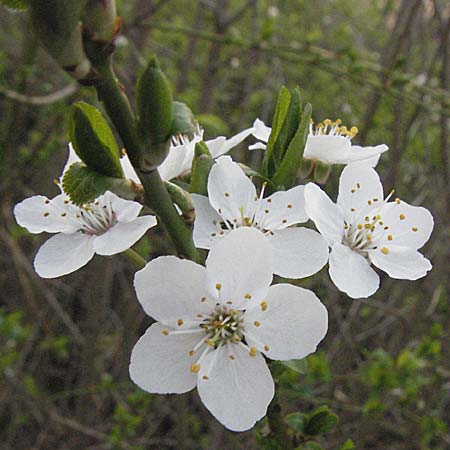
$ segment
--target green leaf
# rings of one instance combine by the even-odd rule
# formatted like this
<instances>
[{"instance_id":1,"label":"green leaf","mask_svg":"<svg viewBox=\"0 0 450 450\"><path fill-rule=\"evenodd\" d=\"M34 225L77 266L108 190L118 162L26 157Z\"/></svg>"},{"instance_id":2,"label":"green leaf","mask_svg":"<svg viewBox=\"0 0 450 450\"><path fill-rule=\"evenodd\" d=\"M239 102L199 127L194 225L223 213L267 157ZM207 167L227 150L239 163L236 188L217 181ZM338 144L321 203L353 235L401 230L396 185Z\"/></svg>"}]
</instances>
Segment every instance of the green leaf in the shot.
<instances>
[{"instance_id":1,"label":"green leaf","mask_svg":"<svg viewBox=\"0 0 450 450\"><path fill-rule=\"evenodd\" d=\"M192 137L196 132L198 128L198 124L190 108L184 103L173 101L173 119L172 126L170 134L173 135L182 134L186 134Z\"/></svg>"},{"instance_id":2,"label":"green leaf","mask_svg":"<svg viewBox=\"0 0 450 450\"><path fill-rule=\"evenodd\" d=\"M285 119L289 106L291 98L291 95L286 87L282 86L279 94L276 108L273 121L272 122L272 128L267 145L262 165L262 171L265 176L269 176L270 170L274 170L270 163L274 144L278 136Z\"/></svg>"},{"instance_id":3,"label":"green leaf","mask_svg":"<svg viewBox=\"0 0 450 450\"><path fill-rule=\"evenodd\" d=\"M301 374L305 374L307 370L308 365L307 360L305 357L304 359L296 360L292 360L280 361L281 364L296 372Z\"/></svg>"},{"instance_id":4,"label":"green leaf","mask_svg":"<svg viewBox=\"0 0 450 450\"><path fill-rule=\"evenodd\" d=\"M137 82L136 91L136 98L139 117L139 123L141 134L145 141L150 143L150 148L149 153L152 153L152 146L156 144L160 144L167 141L171 133L173 117L173 104L172 91L168 81L160 67L156 57L152 57L149 62L145 70L139 78Z\"/></svg>"},{"instance_id":5,"label":"green leaf","mask_svg":"<svg viewBox=\"0 0 450 450\"><path fill-rule=\"evenodd\" d=\"M330 411L328 406L324 405L311 413L308 416L307 422L305 423L304 432L309 435L313 436L323 434L329 431L335 427L338 421L338 416Z\"/></svg>"},{"instance_id":6,"label":"green leaf","mask_svg":"<svg viewBox=\"0 0 450 450\"><path fill-rule=\"evenodd\" d=\"M220 117L216 115L212 114L197 114L196 117L201 127L204 129L208 136L217 136L221 135L225 136L229 135L230 132L228 124Z\"/></svg>"},{"instance_id":7,"label":"green leaf","mask_svg":"<svg viewBox=\"0 0 450 450\"><path fill-rule=\"evenodd\" d=\"M131 186L130 181L122 178L116 178L103 175L85 166L84 164L78 162L72 164L65 174L62 182L64 191L68 194L72 202L78 206L94 201L98 196L102 195L105 191L109 190L119 195L124 198L134 198L135 193Z\"/></svg>"},{"instance_id":8,"label":"green leaf","mask_svg":"<svg viewBox=\"0 0 450 450\"><path fill-rule=\"evenodd\" d=\"M285 155L287 148L297 132L301 118L301 101L300 92L298 87L293 90L287 112L283 123L281 127L277 138L274 144L271 157L274 163L275 170L278 168Z\"/></svg>"},{"instance_id":9,"label":"green leaf","mask_svg":"<svg viewBox=\"0 0 450 450\"><path fill-rule=\"evenodd\" d=\"M344 444L340 447L339 446L339 450L352 450L356 449L356 448L352 440L351 439L347 439Z\"/></svg>"},{"instance_id":10,"label":"green leaf","mask_svg":"<svg viewBox=\"0 0 450 450\"><path fill-rule=\"evenodd\" d=\"M298 412L294 412L296 413L291 413L286 415L284 419L287 424L288 424L290 428L297 432L303 432L305 421L306 415Z\"/></svg>"},{"instance_id":11,"label":"green leaf","mask_svg":"<svg viewBox=\"0 0 450 450\"><path fill-rule=\"evenodd\" d=\"M119 159L119 152L117 144L113 134L110 128L100 112L94 107L84 102L78 102L73 105L72 109L71 120L70 135L75 151L82 161L90 168L101 174L111 177L123 178L123 171Z\"/></svg>"},{"instance_id":12,"label":"green leaf","mask_svg":"<svg viewBox=\"0 0 450 450\"><path fill-rule=\"evenodd\" d=\"M208 148L204 142L200 142L196 144L194 157L192 165L190 188L190 192L205 196L208 196L207 184L209 173L214 162Z\"/></svg>"},{"instance_id":13,"label":"green leaf","mask_svg":"<svg viewBox=\"0 0 450 450\"><path fill-rule=\"evenodd\" d=\"M310 441L299 447L299 449L304 450L323 450L323 447L316 442Z\"/></svg>"},{"instance_id":14,"label":"green leaf","mask_svg":"<svg viewBox=\"0 0 450 450\"><path fill-rule=\"evenodd\" d=\"M28 9L29 5L29 0L0 0L0 4L1 4L7 8L14 11L24 11Z\"/></svg>"},{"instance_id":15,"label":"green leaf","mask_svg":"<svg viewBox=\"0 0 450 450\"><path fill-rule=\"evenodd\" d=\"M311 105L308 103L304 108L299 126L294 136L290 142L281 164L273 177L272 181L275 186L282 186L286 189L292 188L295 184L297 174L303 159L303 155L308 133L312 110Z\"/></svg>"}]
</instances>

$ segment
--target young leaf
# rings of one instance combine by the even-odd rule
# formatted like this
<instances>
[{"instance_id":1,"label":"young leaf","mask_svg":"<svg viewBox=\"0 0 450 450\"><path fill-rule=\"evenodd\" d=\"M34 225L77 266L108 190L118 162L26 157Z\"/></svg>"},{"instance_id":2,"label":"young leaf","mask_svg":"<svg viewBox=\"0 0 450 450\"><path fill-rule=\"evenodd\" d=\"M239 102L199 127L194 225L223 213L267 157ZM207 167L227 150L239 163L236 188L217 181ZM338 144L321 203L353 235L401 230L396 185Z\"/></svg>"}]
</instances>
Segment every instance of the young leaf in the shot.
<instances>
[{"instance_id":1,"label":"young leaf","mask_svg":"<svg viewBox=\"0 0 450 450\"><path fill-rule=\"evenodd\" d=\"M208 148L204 142L200 142L196 144L194 158L192 163L191 178L190 188L190 192L206 196L208 195L207 188L207 184L209 173L214 162Z\"/></svg>"},{"instance_id":2,"label":"young leaf","mask_svg":"<svg viewBox=\"0 0 450 450\"><path fill-rule=\"evenodd\" d=\"M149 142L151 146L166 142L169 138L172 127L173 102L172 93L169 83L164 74L160 68L156 57L152 57L149 62L146 69L138 79L136 89L136 94L137 106L139 114L139 122L141 134L145 141ZM150 148L150 153L152 152L152 148Z\"/></svg>"},{"instance_id":3,"label":"young leaf","mask_svg":"<svg viewBox=\"0 0 450 450\"><path fill-rule=\"evenodd\" d=\"M291 98L291 95L286 87L282 86L279 94L276 108L272 124L272 128L267 145L262 165L262 171L265 176L269 176L269 171L273 170L272 164L270 163L272 154L273 147L275 142L278 137L282 125L283 125L290 102Z\"/></svg>"},{"instance_id":4,"label":"young leaf","mask_svg":"<svg viewBox=\"0 0 450 450\"><path fill-rule=\"evenodd\" d=\"M308 133L312 109L310 104L308 102L303 111L300 123L294 137L290 142L283 159L272 180L273 184L276 186L282 186L286 189L294 186L297 173L300 167L303 157L304 150Z\"/></svg>"},{"instance_id":5,"label":"young leaf","mask_svg":"<svg viewBox=\"0 0 450 450\"><path fill-rule=\"evenodd\" d=\"M278 168L286 152L287 148L298 129L301 118L301 101L300 92L298 87L293 90L287 112L285 118L273 147L272 154L272 159L274 163L275 170Z\"/></svg>"},{"instance_id":6,"label":"young leaf","mask_svg":"<svg viewBox=\"0 0 450 450\"><path fill-rule=\"evenodd\" d=\"M65 174L62 183L64 191L68 194L72 202L78 206L91 202L108 190L109 190L124 198L134 198L135 194L130 181L122 178L116 178L103 175L85 166L84 164L78 162L72 164Z\"/></svg>"},{"instance_id":7,"label":"young leaf","mask_svg":"<svg viewBox=\"0 0 450 450\"><path fill-rule=\"evenodd\" d=\"M173 119L172 126L170 134L173 135L182 134L186 134L192 136L198 129L198 123L193 114L190 108L184 103L173 101Z\"/></svg>"},{"instance_id":8,"label":"young leaf","mask_svg":"<svg viewBox=\"0 0 450 450\"><path fill-rule=\"evenodd\" d=\"M296 432L303 432L304 427L305 423L305 419L306 415L298 412L294 412L296 413L291 413L286 415L284 419L285 419L285 421L289 426L291 428Z\"/></svg>"},{"instance_id":9,"label":"young leaf","mask_svg":"<svg viewBox=\"0 0 450 450\"><path fill-rule=\"evenodd\" d=\"M323 434L329 431L335 427L338 421L338 416L330 411L327 405L318 408L308 415L308 418L304 428L304 432L309 435L318 435Z\"/></svg>"},{"instance_id":10,"label":"young leaf","mask_svg":"<svg viewBox=\"0 0 450 450\"><path fill-rule=\"evenodd\" d=\"M70 135L75 151L82 161L90 168L103 175L111 177L122 178L123 173L119 159L119 153L117 144L113 134L110 128L100 112L95 107L83 102L78 102L73 105L72 109L71 120Z\"/></svg>"}]
</instances>

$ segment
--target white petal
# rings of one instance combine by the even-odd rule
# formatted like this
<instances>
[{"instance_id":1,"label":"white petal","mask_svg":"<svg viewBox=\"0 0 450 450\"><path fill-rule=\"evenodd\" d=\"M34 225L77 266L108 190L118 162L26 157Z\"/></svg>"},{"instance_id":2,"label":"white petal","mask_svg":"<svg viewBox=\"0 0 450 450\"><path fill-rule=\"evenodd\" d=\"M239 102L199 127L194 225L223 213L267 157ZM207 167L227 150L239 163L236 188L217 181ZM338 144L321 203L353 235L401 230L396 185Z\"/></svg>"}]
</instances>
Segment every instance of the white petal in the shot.
<instances>
[{"instance_id":1,"label":"white petal","mask_svg":"<svg viewBox=\"0 0 450 450\"><path fill-rule=\"evenodd\" d=\"M383 200L383 187L376 171L366 164L360 163L354 163L345 167L340 177L339 186L339 192L337 200L337 204L343 208L347 221L351 222L353 217L358 216L364 216L367 210L381 205Z\"/></svg>"},{"instance_id":2,"label":"white petal","mask_svg":"<svg viewBox=\"0 0 450 450\"><path fill-rule=\"evenodd\" d=\"M307 213L316 226L320 233L327 239L330 244L336 242L341 242L344 231L344 215L340 206L333 203L325 192L319 187L312 183L308 183L305 187L304 196L305 194L305 208Z\"/></svg>"},{"instance_id":3,"label":"white petal","mask_svg":"<svg viewBox=\"0 0 450 450\"><path fill-rule=\"evenodd\" d=\"M253 131L252 133L254 137L266 143L268 142L270 135L271 131L271 127L266 126L263 121L257 118L254 122L253 125Z\"/></svg>"},{"instance_id":4,"label":"white petal","mask_svg":"<svg viewBox=\"0 0 450 450\"><path fill-rule=\"evenodd\" d=\"M221 136L213 140L207 141L205 142L213 158L216 158L228 152L233 148L240 144L244 139L252 133L253 127L248 129L244 130L227 140Z\"/></svg>"},{"instance_id":5,"label":"white petal","mask_svg":"<svg viewBox=\"0 0 450 450\"><path fill-rule=\"evenodd\" d=\"M62 216L70 207L64 206L65 195L62 194L50 200L46 197L40 195L27 198L14 207L14 213L17 223L32 233L39 233L44 232L55 233L59 232L72 233L78 230L79 226L71 221L66 215Z\"/></svg>"},{"instance_id":6,"label":"white petal","mask_svg":"<svg viewBox=\"0 0 450 450\"><path fill-rule=\"evenodd\" d=\"M350 140L342 136L324 135L309 135L306 144L304 152L304 158L320 160L326 162L340 164L346 163L350 152L351 146Z\"/></svg>"},{"instance_id":7,"label":"white petal","mask_svg":"<svg viewBox=\"0 0 450 450\"><path fill-rule=\"evenodd\" d=\"M37 273L44 278L53 278L68 274L77 270L85 265L91 260L94 255L93 242L93 237L79 232L71 234L58 234L52 237L43 244L36 255L34 262L34 266Z\"/></svg>"},{"instance_id":8,"label":"white petal","mask_svg":"<svg viewBox=\"0 0 450 450\"><path fill-rule=\"evenodd\" d=\"M287 278L302 278L307 277L316 273L327 263L329 253L328 244L325 238L315 231L305 228L295 227L273 232L268 238L273 250L273 270L275 274Z\"/></svg>"},{"instance_id":9,"label":"white petal","mask_svg":"<svg viewBox=\"0 0 450 450\"><path fill-rule=\"evenodd\" d=\"M211 249L206 262L206 266L212 292L218 293L218 297L222 304L226 304L236 309L244 309L251 298L256 300L263 299L272 280L272 250L268 240L261 232L253 228L240 228L234 230L221 240ZM219 290L215 290L217 285L221 286Z\"/></svg>"},{"instance_id":10,"label":"white petal","mask_svg":"<svg viewBox=\"0 0 450 450\"><path fill-rule=\"evenodd\" d=\"M112 255L123 252L135 244L145 233L148 229L156 225L157 221L154 216L144 216L136 218L133 222L118 222L103 234L94 238L93 246L96 253L102 255Z\"/></svg>"},{"instance_id":11,"label":"white petal","mask_svg":"<svg viewBox=\"0 0 450 450\"><path fill-rule=\"evenodd\" d=\"M406 246L415 250L421 248L428 240L433 229L434 223L433 217L429 211L425 208L416 206L412 206L402 201L398 202L390 202L384 205L379 213L385 226L389 226L389 230L383 230L383 237L378 245L388 245L392 244L402 246Z\"/></svg>"},{"instance_id":12,"label":"white petal","mask_svg":"<svg viewBox=\"0 0 450 450\"><path fill-rule=\"evenodd\" d=\"M266 414L267 408L274 395L274 384L271 374L263 357L258 353L254 356L250 356L249 352L236 344L229 344L219 348L206 356L202 362L198 378L198 390L201 400L209 411L227 428L233 431L244 431L253 427L256 422Z\"/></svg>"},{"instance_id":13,"label":"white petal","mask_svg":"<svg viewBox=\"0 0 450 450\"><path fill-rule=\"evenodd\" d=\"M208 180L208 192L211 205L217 210L220 215L231 222L235 219L240 223L243 216L252 218L256 205L256 190L254 185L244 173L238 164L234 163L231 158L227 156L223 156L217 160L210 172Z\"/></svg>"},{"instance_id":14,"label":"white petal","mask_svg":"<svg viewBox=\"0 0 450 450\"><path fill-rule=\"evenodd\" d=\"M427 272L431 270L432 266L429 260L427 259L420 253L414 249L393 245L380 248L370 253L370 258L374 265L387 273L392 278L414 280L421 278L427 274ZM388 249L388 252L383 253L381 249Z\"/></svg>"},{"instance_id":15,"label":"white petal","mask_svg":"<svg viewBox=\"0 0 450 450\"><path fill-rule=\"evenodd\" d=\"M332 280L338 289L345 293L352 298L367 298L376 292L379 286L379 276L370 266L367 260L358 253L343 245L337 243L332 246L329 262L329 273Z\"/></svg>"},{"instance_id":16,"label":"white petal","mask_svg":"<svg viewBox=\"0 0 450 450\"><path fill-rule=\"evenodd\" d=\"M279 191L264 199L262 201L255 220L258 224L259 228L272 231L286 228L294 224L303 223L309 220L305 209L304 186L300 185L286 191Z\"/></svg>"},{"instance_id":17,"label":"white petal","mask_svg":"<svg viewBox=\"0 0 450 450\"><path fill-rule=\"evenodd\" d=\"M155 319L173 328L180 328L177 322L180 318L183 322L181 328L192 328L192 321L197 315L211 312L214 306L209 300L204 298L207 293L207 284L206 271L204 267L189 260L182 260L173 256L163 256L153 260L135 274L134 285L138 299L146 313Z\"/></svg>"},{"instance_id":18,"label":"white petal","mask_svg":"<svg viewBox=\"0 0 450 450\"><path fill-rule=\"evenodd\" d=\"M120 162L121 166L125 176L127 178L138 184L142 184L134 168L131 163L127 154L125 154L121 157Z\"/></svg>"},{"instance_id":19,"label":"white petal","mask_svg":"<svg viewBox=\"0 0 450 450\"><path fill-rule=\"evenodd\" d=\"M267 145L261 142L256 142L258 143L253 144L248 147L249 150L253 150L260 149L265 150L267 146Z\"/></svg>"},{"instance_id":20,"label":"white petal","mask_svg":"<svg viewBox=\"0 0 450 450\"><path fill-rule=\"evenodd\" d=\"M351 146L351 150L349 154L349 159L347 163L362 161L372 167L374 167L377 165L380 155L388 150L388 146L383 144L382 145L365 147L354 145Z\"/></svg>"},{"instance_id":21,"label":"white petal","mask_svg":"<svg viewBox=\"0 0 450 450\"><path fill-rule=\"evenodd\" d=\"M199 340L199 334L163 334L164 326L158 322L147 329L146 333L138 340L132 351L129 369L131 379L142 389L148 392L161 394L172 393L182 393L190 391L195 387L197 380L197 375L191 372L190 368L195 359L189 354Z\"/></svg>"},{"instance_id":22,"label":"white petal","mask_svg":"<svg viewBox=\"0 0 450 450\"><path fill-rule=\"evenodd\" d=\"M118 221L126 223L134 221L138 216L143 206L139 203L134 201L122 199L110 191L106 191L103 195L98 198L99 203L103 205L110 203L115 216Z\"/></svg>"},{"instance_id":23,"label":"white petal","mask_svg":"<svg viewBox=\"0 0 450 450\"><path fill-rule=\"evenodd\" d=\"M228 230L222 230L220 225L223 220L221 216L218 215L215 209L211 206L207 197L195 194L190 194L194 203L196 216L194 224L193 237L196 248L210 249L214 242L229 233Z\"/></svg>"},{"instance_id":24,"label":"white petal","mask_svg":"<svg viewBox=\"0 0 450 450\"><path fill-rule=\"evenodd\" d=\"M266 299L266 306L264 310L259 305L255 305L245 313L244 320L246 339L249 346L254 346L270 358L279 360L300 359L315 351L319 343L325 336L328 326L328 317L326 308L312 291L288 284L278 284L270 287Z\"/></svg>"}]
</instances>

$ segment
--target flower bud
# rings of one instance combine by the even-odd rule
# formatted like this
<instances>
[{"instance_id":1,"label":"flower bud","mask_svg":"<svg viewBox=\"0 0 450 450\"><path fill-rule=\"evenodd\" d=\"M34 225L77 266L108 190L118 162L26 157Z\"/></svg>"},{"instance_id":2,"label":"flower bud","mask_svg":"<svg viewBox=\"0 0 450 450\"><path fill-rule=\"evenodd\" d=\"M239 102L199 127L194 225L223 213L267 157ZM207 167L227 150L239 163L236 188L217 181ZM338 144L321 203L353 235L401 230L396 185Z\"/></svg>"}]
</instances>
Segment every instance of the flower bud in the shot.
<instances>
[{"instance_id":1,"label":"flower bud","mask_svg":"<svg viewBox=\"0 0 450 450\"><path fill-rule=\"evenodd\" d=\"M81 26L79 19L86 0L33 0L30 4L31 21L35 33L48 53L58 62L61 67L77 80L85 79L91 70L91 65L83 50Z\"/></svg>"},{"instance_id":2,"label":"flower bud","mask_svg":"<svg viewBox=\"0 0 450 450\"><path fill-rule=\"evenodd\" d=\"M314 168L314 160L305 158L302 158L299 168L298 172L299 176L303 179L306 179L312 172Z\"/></svg>"},{"instance_id":3,"label":"flower bud","mask_svg":"<svg viewBox=\"0 0 450 450\"><path fill-rule=\"evenodd\" d=\"M120 19L116 13L116 5L115 0L88 0L86 7L83 14L83 28L85 33L91 41L108 43L112 41L116 34L120 26Z\"/></svg>"},{"instance_id":4,"label":"flower bud","mask_svg":"<svg viewBox=\"0 0 450 450\"><path fill-rule=\"evenodd\" d=\"M209 174L214 162L208 148L204 142L200 142L196 144L194 157L192 165L191 181L190 186L190 192L206 196L208 196L207 185Z\"/></svg>"}]
</instances>

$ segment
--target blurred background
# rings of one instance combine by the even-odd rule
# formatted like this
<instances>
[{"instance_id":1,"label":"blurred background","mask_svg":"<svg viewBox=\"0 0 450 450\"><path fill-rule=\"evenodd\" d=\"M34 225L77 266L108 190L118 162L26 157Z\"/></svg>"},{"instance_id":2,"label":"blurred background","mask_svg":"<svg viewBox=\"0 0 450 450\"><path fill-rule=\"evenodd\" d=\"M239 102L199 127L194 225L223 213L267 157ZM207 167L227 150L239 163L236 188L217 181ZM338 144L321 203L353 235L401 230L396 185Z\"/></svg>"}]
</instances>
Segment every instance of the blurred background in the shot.
<instances>
[{"instance_id":1,"label":"blurred background","mask_svg":"<svg viewBox=\"0 0 450 450\"><path fill-rule=\"evenodd\" d=\"M435 217L435 230L423 252L435 265L427 277L415 282L392 280L383 275L381 289L369 300L355 301L336 291L325 271L297 284L313 289L329 309L330 329L318 352L308 358L308 368L303 374L274 365L284 412L306 412L325 403L339 416L339 425L318 440L325 450L339 449L347 440L348 449L450 450L450 307L448 299L449 196L449 61L450 5L444 0L278 0L132 0L117 2L124 26L115 53L115 70L131 98L137 76L151 52L157 54L179 100L186 102L198 116L209 138L222 134L230 135L250 126L257 116L270 124L279 87L300 85L304 101L312 102L314 120L341 118L347 126L356 125L361 131L352 142L363 145L388 144L391 150L382 156L378 169L387 192L396 187L396 194L410 203L427 207ZM129 382L128 365L132 346L150 323L136 300L132 284L135 266L123 256L97 257L82 270L55 280L41 280L32 269L34 254L47 237L28 233L16 224L12 215L13 204L33 194L57 195L53 179L59 177L67 155L69 104L82 99L98 105L93 90L78 87L42 50L31 33L26 15L0 9L0 448L22 450L181 449L204 450L260 449L252 431L239 434L226 431L201 405L196 392L175 396L148 395ZM160 230L143 238L135 248L146 257L172 252ZM235 151L250 164L257 164L261 153L245 151L252 138ZM327 189L335 196L340 168L336 166Z\"/></svg>"}]
</instances>

